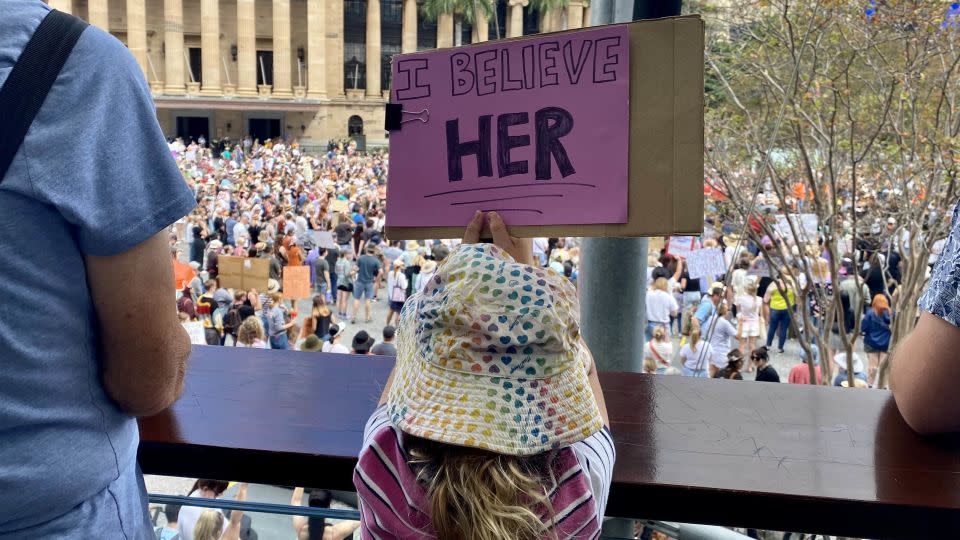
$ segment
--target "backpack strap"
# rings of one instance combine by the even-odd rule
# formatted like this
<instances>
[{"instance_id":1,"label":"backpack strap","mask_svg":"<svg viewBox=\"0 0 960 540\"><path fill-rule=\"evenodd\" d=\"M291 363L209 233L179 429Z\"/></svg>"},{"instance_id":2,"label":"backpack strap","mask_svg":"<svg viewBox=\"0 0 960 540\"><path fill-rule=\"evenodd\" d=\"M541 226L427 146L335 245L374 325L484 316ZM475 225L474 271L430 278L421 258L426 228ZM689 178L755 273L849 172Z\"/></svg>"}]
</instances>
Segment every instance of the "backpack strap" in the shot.
<instances>
[{"instance_id":1,"label":"backpack strap","mask_svg":"<svg viewBox=\"0 0 960 540\"><path fill-rule=\"evenodd\" d=\"M56 10L51 10L40 23L28 42L0 90L0 183L19 149L28 130L81 34L88 25L79 19Z\"/></svg>"}]
</instances>

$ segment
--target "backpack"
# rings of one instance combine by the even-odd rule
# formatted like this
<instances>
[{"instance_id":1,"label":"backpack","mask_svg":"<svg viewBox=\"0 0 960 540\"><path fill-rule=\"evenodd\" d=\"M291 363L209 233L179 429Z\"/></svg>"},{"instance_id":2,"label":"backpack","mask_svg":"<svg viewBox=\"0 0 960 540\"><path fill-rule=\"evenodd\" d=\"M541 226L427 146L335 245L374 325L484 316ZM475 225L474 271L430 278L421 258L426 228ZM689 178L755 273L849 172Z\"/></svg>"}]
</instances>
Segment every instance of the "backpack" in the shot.
<instances>
[{"instance_id":1,"label":"backpack","mask_svg":"<svg viewBox=\"0 0 960 540\"><path fill-rule=\"evenodd\" d=\"M682 314L681 321L681 335L685 336L689 336L691 332L692 328L692 320L700 304L695 304L690 307Z\"/></svg>"},{"instance_id":2,"label":"backpack","mask_svg":"<svg viewBox=\"0 0 960 540\"><path fill-rule=\"evenodd\" d=\"M223 319L223 327L226 334L236 337L241 322L240 318L239 309L237 306L232 306L227 312Z\"/></svg>"}]
</instances>

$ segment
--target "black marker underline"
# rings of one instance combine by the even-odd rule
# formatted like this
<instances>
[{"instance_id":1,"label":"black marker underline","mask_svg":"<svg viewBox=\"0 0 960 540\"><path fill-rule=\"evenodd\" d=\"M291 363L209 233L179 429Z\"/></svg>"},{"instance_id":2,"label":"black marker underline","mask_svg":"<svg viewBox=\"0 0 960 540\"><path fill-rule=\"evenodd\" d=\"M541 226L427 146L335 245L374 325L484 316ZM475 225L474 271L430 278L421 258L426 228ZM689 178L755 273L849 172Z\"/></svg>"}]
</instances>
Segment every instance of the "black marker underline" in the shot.
<instances>
[{"instance_id":1,"label":"black marker underline","mask_svg":"<svg viewBox=\"0 0 960 540\"><path fill-rule=\"evenodd\" d=\"M499 212L506 212L513 211L520 212L524 211L529 212L534 212L541 215L544 213L541 211L536 209L518 208L493 208L491 209L484 209L480 212L490 212L494 211Z\"/></svg>"},{"instance_id":2,"label":"black marker underline","mask_svg":"<svg viewBox=\"0 0 960 540\"><path fill-rule=\"evenodd\" d=\"M545 194L541 195L531 195L508 197L493 199L470 201L466 201L450 203L451 206L465 205L472 204L490 202L495 202L505 200L526 199L531 198L554 197L565 197L561 194Z\"/></svg>"},{"instance_id":3,"label":"black marker underline","mask_svg":"<svg viewBox=\"0 0 960 540\"><path fill-rule=\"evenodd\" d=\"M429 194L425 195L424 198L429 198L442 195L457 193L498 189L521 187L543 186L548 187L579 186L595 188L598 186L586 183L569 182L561 183L554 183L538 182L540 183L517 184L498 186L494 186L453 190Z\"/></svg>"}]
</instances>

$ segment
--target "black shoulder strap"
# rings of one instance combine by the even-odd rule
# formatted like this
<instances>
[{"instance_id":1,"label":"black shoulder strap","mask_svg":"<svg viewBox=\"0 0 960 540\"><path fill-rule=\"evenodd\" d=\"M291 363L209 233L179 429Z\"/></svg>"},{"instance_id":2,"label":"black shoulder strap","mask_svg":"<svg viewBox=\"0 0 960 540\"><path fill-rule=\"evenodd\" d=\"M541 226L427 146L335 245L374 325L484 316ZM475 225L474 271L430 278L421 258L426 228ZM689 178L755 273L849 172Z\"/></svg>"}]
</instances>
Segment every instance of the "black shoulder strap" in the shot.
<instances>
[{"instance_id":1,"label":"black shoulder strap","mask_svg":"<svg viewBox=\"0 0 960 540\"><path fill-rule=\"evenodd\" d=\"M69 55L87 24L79 19L52 9L36 29L0 90L0 183L4 177L28 130Z\"/></svg>"}]
</instances>

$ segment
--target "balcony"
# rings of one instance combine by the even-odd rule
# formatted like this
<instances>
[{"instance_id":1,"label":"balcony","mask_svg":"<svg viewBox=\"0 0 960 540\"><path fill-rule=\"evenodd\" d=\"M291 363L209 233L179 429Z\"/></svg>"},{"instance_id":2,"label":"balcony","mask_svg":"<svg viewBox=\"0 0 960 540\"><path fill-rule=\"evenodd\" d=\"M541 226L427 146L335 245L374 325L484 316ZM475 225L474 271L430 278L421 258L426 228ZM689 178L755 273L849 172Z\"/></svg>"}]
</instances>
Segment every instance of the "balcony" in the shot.
<instances>
[{"instance_id":1,"label":"balcony","mask_svg":"<svg viewBox=\"0 0 960 540\"><path fill-rule=\"evenodd\" d=\"M607 516L808 532L855 537L916 538L960 536L960 437L920 438L905 425L887 391L833 388L620 373L600 373L618 453ZM141 421L140 463L144 473L352 490L351 476L366 419L372 411L394 360L389 358L196 346L190 360L184 395L170 410Z\"/></svg>"}]
</instances>

